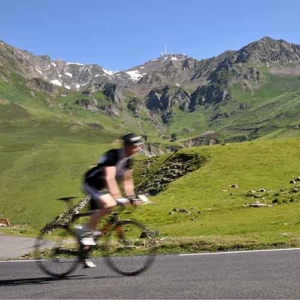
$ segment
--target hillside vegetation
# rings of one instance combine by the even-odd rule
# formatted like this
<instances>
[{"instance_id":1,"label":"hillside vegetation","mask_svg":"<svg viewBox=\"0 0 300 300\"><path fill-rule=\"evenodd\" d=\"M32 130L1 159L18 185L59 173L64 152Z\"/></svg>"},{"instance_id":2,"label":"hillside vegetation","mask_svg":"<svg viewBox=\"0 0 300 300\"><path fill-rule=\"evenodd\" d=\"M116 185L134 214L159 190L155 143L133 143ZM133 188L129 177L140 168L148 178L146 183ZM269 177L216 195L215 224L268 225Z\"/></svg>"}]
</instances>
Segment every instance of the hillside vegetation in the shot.
<instances>
[{"instance_id":1,"label":"hillside vegetation","mask_svg":"<svg viewBox=\"0 0 300 300\"><path fill-rule=\"evenodd\" d=\"M178 242L178 251L229 249L237 247L246 248L289 246L299 246L299 226L300 194L297 187L297 181L289 183L298 176L300 168L300 144L298 139L285 139L283 140L259 140L250 142L190 148L178 151L175 155L198 155L204 163L200 167L168 184L166 188L155 196L150 196L153 204L141 207L132 213L134 217L160 232L160 237L165 237L174 250ZM2 192L2 216L10 218L13 224L28 224L37 229L44 225L65 208L54 198L61 196L79 194L80 176L89 164L96 150L100 152L110 145L102 145L74 142L68 145L52 141L47 144L17 151L1 152L1 161L3 165L13 157L16 163L11 167L6 166L1 172L1 186L6 187ZM150 158L148 178L143 179L152 181L153 174L163 167L163 163L167 157ZM145 170L141 166L145 165L146 160L137 160L135 177L140 179ZM268 206L262 207L250 207L258 201ZM34 164L35 159L40 164Z\"/></svg>"}]
</instances>

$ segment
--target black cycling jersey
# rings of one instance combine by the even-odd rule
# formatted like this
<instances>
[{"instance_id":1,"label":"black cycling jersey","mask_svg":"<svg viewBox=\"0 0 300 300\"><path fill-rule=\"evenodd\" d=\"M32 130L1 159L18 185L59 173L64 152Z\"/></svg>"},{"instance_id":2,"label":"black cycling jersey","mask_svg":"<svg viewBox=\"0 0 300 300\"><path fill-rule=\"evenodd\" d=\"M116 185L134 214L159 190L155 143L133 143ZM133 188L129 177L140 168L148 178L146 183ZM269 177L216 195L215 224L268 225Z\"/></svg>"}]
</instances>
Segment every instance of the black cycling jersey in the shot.
<instances>
[{"instance_id":1,"label":"black cycling jersey","mask_svg":"<svg viewBox=\"0 0 300 300\"><path fill-rule=\"evenodd\" d=\"M119 183L123 178L125 171L132 169L132 157L125 157L123 148L120 149L113 149L108 151L99 159L98 163L86 172L84 176L84 182L91 186L92 186L100 190L106 188L106 183L104 179L105 174L104 173L104 168L110 166L116 166L116 179Z\"/></svg>"}]
</instances>

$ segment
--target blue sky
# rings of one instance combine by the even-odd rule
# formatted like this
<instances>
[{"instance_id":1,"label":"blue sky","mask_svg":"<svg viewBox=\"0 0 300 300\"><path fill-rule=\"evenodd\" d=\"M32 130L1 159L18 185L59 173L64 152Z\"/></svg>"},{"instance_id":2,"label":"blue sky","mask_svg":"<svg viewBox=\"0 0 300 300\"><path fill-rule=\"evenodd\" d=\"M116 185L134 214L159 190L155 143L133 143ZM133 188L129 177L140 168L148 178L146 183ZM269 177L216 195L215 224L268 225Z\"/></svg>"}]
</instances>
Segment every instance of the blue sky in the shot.
<instances>
[{"instance_id":1,"label":"blue sky","mask_svg":"<svg viewBox=\"0 0 300 300\"><path fill-rule=\"evenodd\" d=\"M300 44L300 0L294 0L208 0L68 0L1 0L0 13L0 39L13 46L32 52L37 55L46 54L53 59L61 59L71 62L99 64L107 69L115 71L127 69L159 56L166 44L168 53L184 53L197 59L207 58L218 55L226 50L237 50L249 43L265 36Z\"/></svg>"}]
</instances>

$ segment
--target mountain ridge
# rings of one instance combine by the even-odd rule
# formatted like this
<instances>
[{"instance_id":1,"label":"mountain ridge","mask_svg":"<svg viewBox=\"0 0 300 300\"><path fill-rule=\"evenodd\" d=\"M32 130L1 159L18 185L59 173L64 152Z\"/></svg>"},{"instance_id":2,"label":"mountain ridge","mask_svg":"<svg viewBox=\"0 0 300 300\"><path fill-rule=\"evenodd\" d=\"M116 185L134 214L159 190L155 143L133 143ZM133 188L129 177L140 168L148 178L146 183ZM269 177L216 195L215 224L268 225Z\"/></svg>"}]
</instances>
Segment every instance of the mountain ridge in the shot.
<instances>
[{"instance_id":1,"label":"mountain ridge","mask_svg":"<svg viewBox=\"0 0 300 300\"><path fill-rule=\"evenodd\" d=\"M269 37L264 37L259 40L251 43L238 50L227 50L219 55L206 59L199 60L183 54L166 54L124 71L112 72L96 64L87 64L73 63L60 60L53 60L47 55L37 56L25 50L17 49L0 41L0 78L5 82L16 82L9 76L16 73L24 79L23 87L29 88L28 94L37 91L44 92L51 103L55 97L56 104L51 105L73 113L80 107L92 114L99 114L99 119L104 114L113 117L127 116L124 125L135 121L139 129L146 134L148 123L160 135L174 142L178 138L192 138L214 132L210 137L214 140L230 139L226 132L227 128L237 128L228 125L242 122L243 115L249 117L246 112L255 111L262 106L257 103L272 99L265 95L264 90L266 86L271 85L268 91L275 89L274 96L279 96L283 93L290 92L299 89L297 77L300 72L300 45L289 43L283 40L275 40ZM293 84L292 90L273 86L272 81L288 86L288 76L294 76L292 80ZM231 137L235 139L248 139L254 137L253 133L248 133L242 137ZM270 121L262 117L262 125ZM244 119L244 123L249 125L249 120Z\"/></svg>"}]
</instances>

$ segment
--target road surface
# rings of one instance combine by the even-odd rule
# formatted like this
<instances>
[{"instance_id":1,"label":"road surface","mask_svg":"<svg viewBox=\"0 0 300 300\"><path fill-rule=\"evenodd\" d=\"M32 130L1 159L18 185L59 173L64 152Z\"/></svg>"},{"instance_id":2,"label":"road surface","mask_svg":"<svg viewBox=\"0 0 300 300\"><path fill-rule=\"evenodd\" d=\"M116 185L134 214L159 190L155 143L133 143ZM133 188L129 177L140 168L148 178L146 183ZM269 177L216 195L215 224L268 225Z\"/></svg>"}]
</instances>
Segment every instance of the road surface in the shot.
<instances>
[{"instance_id":1,"label":"road surface","mask_svg":"<svg viewBox=\"0 0 300 300\"><path fill-rule=\"evenodd\" d=\"M67 279L61 280L53 280L41 272L34 261L13 261L0 263L0 299L94 299L98 298L105 299L300 299L300 249L291 249L289 250L235 252L212 254L184 255L166 255L158 256L152 267L144 273L135 277L126 277L116 274L107 267L102 259L95 260L98 267L94 269L79 269Z\"/></svg>"}]
</instances>

